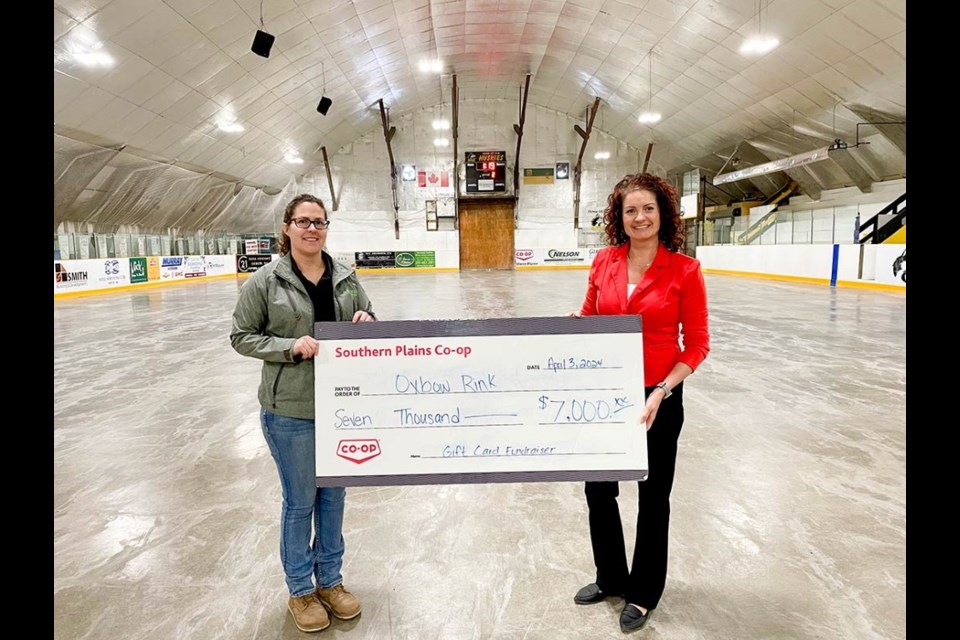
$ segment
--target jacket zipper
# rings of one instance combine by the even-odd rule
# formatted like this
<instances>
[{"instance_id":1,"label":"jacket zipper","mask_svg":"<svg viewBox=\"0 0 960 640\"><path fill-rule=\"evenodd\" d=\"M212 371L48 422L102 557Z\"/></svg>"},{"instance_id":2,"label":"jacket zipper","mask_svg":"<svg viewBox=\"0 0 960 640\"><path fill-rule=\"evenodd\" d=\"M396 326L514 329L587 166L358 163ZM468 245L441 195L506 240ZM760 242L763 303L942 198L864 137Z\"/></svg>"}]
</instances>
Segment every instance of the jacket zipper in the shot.
<instances>
[{"instance_id":1,"label":"jacket zipper","mask_svg":"<svg viewBox=\"0 0 960 640\"><path fill-rule=\"evenodd\" d=\"M336 294L336 286L340 281L332 281L333 296L333 300L335 307L335 314L338 319L341 317L342 309ZM274 382L273 389L273 408L276 409L276 399L280 376L287 363L282 363ZM313 308L312 299L306 291L302 289L301 293L305 293L311 308L311 319L313 316ZM294 285L294 289L298 283L285 277L283 274L274 274L278 277ZM333 270L331 270L331 280L333 280ZM311 323L311 330L313 327L313 323ZM339 280L342 281L344 277ZM310 334L312 335L312 329Z\"/></svg>"}]
</instances>

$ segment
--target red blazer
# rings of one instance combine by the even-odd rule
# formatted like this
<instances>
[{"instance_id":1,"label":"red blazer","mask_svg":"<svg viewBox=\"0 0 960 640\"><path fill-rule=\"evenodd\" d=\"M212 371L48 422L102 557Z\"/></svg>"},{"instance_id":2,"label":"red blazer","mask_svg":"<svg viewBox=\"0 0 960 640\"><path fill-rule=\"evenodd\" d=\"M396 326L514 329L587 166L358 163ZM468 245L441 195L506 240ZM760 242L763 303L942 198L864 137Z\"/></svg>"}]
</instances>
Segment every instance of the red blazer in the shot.
<instances>
[{"instance_id":1,"label":"red blazer","mask_svg":"<svg viewBox=\"0 0 960 640\"><path fill-rule=\"evenodd\" d=\"M620 246L604 248L596 255L591 267L586 295L581 311L582 315L606 315L639 314L642 319L642 328L645 386L649 387L662 381L679 361L695 370L706 357L709 351L708 315L705 285L698 261L683 254L670 252L661 243L653 262L641 279L629 300L627 298L627 255L629 243ZM682 329L683 349L679 341Z\"/></svg>"}]
</instances>

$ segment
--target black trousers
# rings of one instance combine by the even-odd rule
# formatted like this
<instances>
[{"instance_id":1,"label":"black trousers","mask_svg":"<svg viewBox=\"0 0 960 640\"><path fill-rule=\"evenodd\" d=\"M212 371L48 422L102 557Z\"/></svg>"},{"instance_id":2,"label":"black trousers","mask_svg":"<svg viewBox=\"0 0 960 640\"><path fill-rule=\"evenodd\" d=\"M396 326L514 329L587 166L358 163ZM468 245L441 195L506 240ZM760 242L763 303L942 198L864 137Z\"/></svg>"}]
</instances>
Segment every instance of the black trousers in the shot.
<instances>
[{"instance_id":1,"label":"black trousers","mask_svg":"<svg viewBox=\"0 0 960 640\"><path fill-rule=\"evenodd\" d=\"M619 482L586 482L585 491L589 513L589 525L594 558L597 570L596 583L602 591L612 594L622 594L625 601L651 610L657 607L665 586L667 567L670 504L669 500L674 478L678 441L684 418L681 383L673 391L672 396L662 402L652 427L647 433L649 475L647 480L639 482L639 506L633 562L628 571L623 530L618 506ZM655 388L649 387L645 390L647 395Z\"/></svg>"}]
</instances>

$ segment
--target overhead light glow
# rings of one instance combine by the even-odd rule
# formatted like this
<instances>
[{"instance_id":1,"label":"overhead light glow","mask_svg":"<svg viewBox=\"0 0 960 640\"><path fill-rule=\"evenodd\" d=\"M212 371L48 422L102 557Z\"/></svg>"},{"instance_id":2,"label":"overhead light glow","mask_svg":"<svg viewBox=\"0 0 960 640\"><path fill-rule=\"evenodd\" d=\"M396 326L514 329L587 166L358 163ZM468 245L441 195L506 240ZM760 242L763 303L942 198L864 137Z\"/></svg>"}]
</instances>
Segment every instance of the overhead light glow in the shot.
<instances>
[{"instance_id":1,"label":"overhead light glow","mask_svg":"<svg viewBox=\"0 0 960 640\"><path fill-rule=\"evenodd\" d=\"M610 155L609 151L599 151L595 153L594 158L597 159L602 160L609 159Z\"/></svg>"},{"instance_id":2,"label":"overhead light glow","mask_svg":"<svg viewBox=\"0 0 960 640\"><path fill-rule=\"evenodd\" d=\"M448 146L449 142L447 138L436 138L433 142L436 147L444 147Z\"/></svg>"},{"instance_id":3,"label":"overhead light glow","mask_svg":"<svg viewBox=\"0 0 960 640\"><path fill-rule=\"evenodd\" d=\"M450 127L450 122L444 119L433 120L432 125L434 130L448 130Z\"/></svg>"},{"instance_id":4,"label":"overhead light glow","mask_svg":"<svg viewBox=\"0 0 960 640\"><path fill-rule=\"evenodd\" d=\"M443 69L443 62L439 59L424 59L419 64L419 68L421 72L425 72L440 73Z\"/></svg>"},{"instance_id":5,"label":"overhead light glow","mask_svg":"<svg viewBox=\"0 0 960 640\"><path fill-rule=\"evenodd\" d=\"M226 111L221 113L217 120L217 125L219 129L225 132L243 132L245 129L240 123L236 122L236 117L231 111Z\"/></svg>"},{"instance_id":6,"label":"overhead light glow","mask_svg":"<svg viewBox=\"0 0 960 640\"><path fill-rule=\"evenodd\" d=\"M638 122L645 124L650 124L658 122L662 118L661 114L657 112L645 111L638 116Z\"/></svg>"},{"instance_id":7,"label":"overhead light glow","mask_svg":"<svg viewBox=\"0 0 960 640\"><path fill-rule=\"evenodd\" d=\"M93 51L77 51L72 53L73 58L82 64L86 66L94 67L99 66L105 67L112 66L114 62L113 58L105 52Z\"/></svg>"},{"instance_id":8,"label":"overhead light glow","mask_svg":"<svg viewBox=\"0 0 960 640\"><path fill-rule=\"evenodd\" d=\"M285 155L285 159L288 163L297 164L303 164L303 159L299 156L297 152L289 152Z\"/></svg>"},{"instance_id":9,"label":"overhead light glow","mask_svg":"<svg viewBox=\"0 0 960 640\"><path fill-rule=\"evenodd\" d=\"M779 45L779 40L773 36L761 35L759 36L753 36L744 41L739 50L741 54L748 55L761 55L770 51Z\"/></svg>"},{"instance_id":10,"label":"overhead light glow","mask_svg":"<svg viewBox=\"0 0 960 640\"><path fill-rule=\"evenodd\" d=\"M651 49L647 55L648 67L648 88L649 92L647 109L638 116L638 121L642 124L652 124L658 122L661 118L661 114L652 110L652 101L654 90L652 68L654 49Z\"/></svg>"},{"instance_id":11,"label":"overhead light glow","mask_svg":"<svg viewBox=\"0 0 960 640\"><path fill-rule=\"evenodd\" d=\"M95 67L99 66L104 67L113 66L114 58L103 50L104 45L95 32L88 28L79 26L71 31L65 42L66 54L85 66Z\"/></svg>"}]
</instances>

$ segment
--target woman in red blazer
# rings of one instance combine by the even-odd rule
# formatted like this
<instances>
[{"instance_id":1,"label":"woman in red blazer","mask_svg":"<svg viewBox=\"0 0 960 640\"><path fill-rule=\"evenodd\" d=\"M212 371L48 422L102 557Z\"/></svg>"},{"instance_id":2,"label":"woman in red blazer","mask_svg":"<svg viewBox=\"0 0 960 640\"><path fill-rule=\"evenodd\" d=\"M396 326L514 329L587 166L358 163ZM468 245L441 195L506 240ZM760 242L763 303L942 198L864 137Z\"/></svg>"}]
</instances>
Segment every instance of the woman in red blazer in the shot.
<instances>
[{"instance_id":1,"label":"woman in red blazer","mask_svg":"<svg viewBox=\"0 0 960 640\"><path fill-rule=\"evenodd\" d=\"M684 418L682 400L684 379L693 373L709 352L708 315L705 286L698 261L678 252L684 240L676 189L669 183L651 174L634 174L620 181L609 196L604 218L608 246L596 255L590 271L587 292L581 310L573 315L639 314L642 319L643 349L646 403L640 420L646 425L649 472L648 480L639 483L639 508L633 564L628 568L617 498L619 491L618 482L586 482L585 492L589 511L589 525L597 576L596 581L580 589L574 599L577 604L591 604L612 596L622 596L625 602L619 621L623 632L641 628L661 599L666 579L670 505L669 498L674 478L677 444Z\"/></svg>"}]
</instances>

